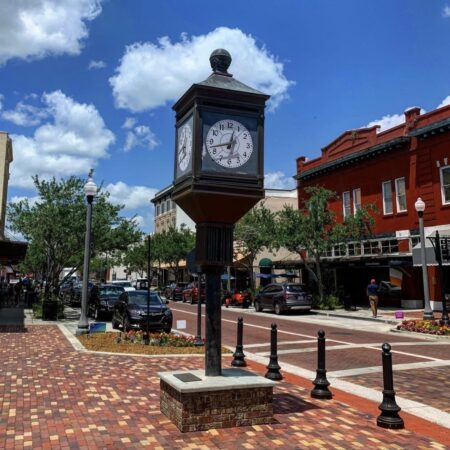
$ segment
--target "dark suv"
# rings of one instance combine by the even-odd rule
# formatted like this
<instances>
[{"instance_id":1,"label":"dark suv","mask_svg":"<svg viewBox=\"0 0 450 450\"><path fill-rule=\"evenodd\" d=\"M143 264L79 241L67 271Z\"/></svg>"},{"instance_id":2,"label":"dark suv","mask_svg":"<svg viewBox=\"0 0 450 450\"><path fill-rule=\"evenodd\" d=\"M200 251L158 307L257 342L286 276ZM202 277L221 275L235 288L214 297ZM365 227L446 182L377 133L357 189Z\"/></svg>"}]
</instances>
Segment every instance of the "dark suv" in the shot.
<instances>
[{"instance_id":1,"label":"dark suv","mask_svg":"<svg viewBox=\"0 0 450 450\"><path fill-rule=\"evenodd\" d=\"M148 291L144 290L136 290L122 293L114 306L112 320L112 327L115 329L122 325L124 331L128 331L132 329L140 329L145 331L148 323L150 331L164 331L169 333L172 327L173 317L172 312L161 298L157 292L149 292L149 315L147 315L147 305Z\"/></svg>"},{"instance_id":2,"label":"dark suv","mask_svg":"<svg viewBox=\"0 0 450 450\"><path fill-rule=\"evenodd\" d=\"M301 284L291 283L285 283L281 284L277 283L273 283L268 285L260 292L256 295L254 302L255 311L259 312L265 309L273 310L277 315L292 309L305 310L309 311L312 307L312 296L306 292Z\"/></svg>"},{"instance_id":3,"label":"dark suv","mask_svg":"<svg viewBox=\"0 0 450 450\"><path fill-rule=\"evenodd\" d=\"M106 284L98 286L96 285L92 287L89 295L88 310L88 314L96 320L98 320L106 316L111 317L116 302L121 294L125 292L125 288L121 286L110 284Z\"/></svg>"},{"instance_id":4,"label":"dark suv","mask_svg":"<svg viewBox=\"0 0 450 450\"><path fill-rule=\"evenodd\" d=\"M183 298L183 291L187 288L188 284L187 282L177 282L175 286L173 288L171 292L171 299L174 301L181 301Z\"/></svg>"}]
</instances>

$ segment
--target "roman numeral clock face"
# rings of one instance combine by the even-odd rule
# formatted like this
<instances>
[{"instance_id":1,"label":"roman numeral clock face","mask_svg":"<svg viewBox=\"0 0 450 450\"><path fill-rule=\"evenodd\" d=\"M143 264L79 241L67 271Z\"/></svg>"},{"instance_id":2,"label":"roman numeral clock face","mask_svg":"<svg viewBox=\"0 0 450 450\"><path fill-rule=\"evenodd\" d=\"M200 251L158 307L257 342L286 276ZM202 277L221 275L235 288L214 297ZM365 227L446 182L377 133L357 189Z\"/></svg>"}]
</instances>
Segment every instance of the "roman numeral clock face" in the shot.
<instances>
[{"instance_id":1,"label":"roman numeral clock face","mask_svg":"<svg viewBox=\"0 0 450 450\"><path fill-rule=\"evenodd\" d=\"M218 121L211 126L206 136L205 145L208 152L213 161L223 167L232 169L237 168L243 165L249 160L253 150L253 142L251 134L245 126L238 121L230 119L226 119Z\"/></svg>"},{"instance_id":2,"label":"roman numeral clock face","mask_svg":"<svg viewBox=\"0 0 450 450\"><path fill-rule=\"evenodd\" d=\"M189 165L191 160L192 152L192 131L190 123L186 123L179 129L178 142L178 146L177 159L179 169L181 172L185 172Z\"/></svg>"}]
</instances>

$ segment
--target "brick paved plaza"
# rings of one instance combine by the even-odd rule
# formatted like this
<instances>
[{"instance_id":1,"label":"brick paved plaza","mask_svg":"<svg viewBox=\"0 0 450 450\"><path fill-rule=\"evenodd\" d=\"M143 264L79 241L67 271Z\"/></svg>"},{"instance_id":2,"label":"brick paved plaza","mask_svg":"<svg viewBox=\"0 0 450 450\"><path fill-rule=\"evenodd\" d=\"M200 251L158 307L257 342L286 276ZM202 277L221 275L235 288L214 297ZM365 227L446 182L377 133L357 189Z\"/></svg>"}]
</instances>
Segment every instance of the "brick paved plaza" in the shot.
<instances>
[{"instance_id":1,"label":"brick paved plaza","mask_svg":"<svg viewBox=\"0 0 450 450\"><path fill-rule=\"evenodd\" d=\"M276 387L274 396L275 424L191 433L181 433L159 410L159 384L158 371L195 369L203 367L203 357L193 356L167 357L151 357L96 354L75 351L59 328L52 325L30 325L24 330L19 327L2 327L0 335L0 351L2 363L0 378L0 448L11 449L158 449L184 448L195 449L324 448L345 449L373 448L444 449L449 442L448 430L426 423L419 427L416 420L405 414L406 431L389 431L376 427L376 405L372 403L365 408L363 399L352 402L352 395L337 395L333 401L312 400L309 396L310 380L302 380L290 375ZM426 427L430 433L435 439L421 435ZM262 370L261 366L250 364L253 370ZM224 366L228 364L230 358L224 358Z\"/></svg>"}]
</instances>

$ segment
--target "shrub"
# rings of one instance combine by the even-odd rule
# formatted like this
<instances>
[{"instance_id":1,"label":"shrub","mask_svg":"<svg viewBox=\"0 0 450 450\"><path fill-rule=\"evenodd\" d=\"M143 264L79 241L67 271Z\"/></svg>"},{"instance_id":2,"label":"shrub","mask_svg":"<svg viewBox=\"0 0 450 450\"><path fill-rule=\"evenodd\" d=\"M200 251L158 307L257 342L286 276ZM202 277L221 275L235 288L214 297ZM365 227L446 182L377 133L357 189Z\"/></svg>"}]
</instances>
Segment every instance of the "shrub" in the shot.
<instances>
[{"instance_id":1,"label":"shrub","mask_svg":"<svg viewBox=\"0 0 450 450\"><path fill-rule=\"evenodd\" d=\"M337 296L333 295L325 295L322 301L319 296L315 295L313 299L313 308L319 309L322 310L333 310L338 309L343 307L342 303L341 302Z\"/></svg>"},{"instance_id":2,"label":"shrub","mask_svg":"<svg viewBox=\"0 0 450 450\"><path fill-rule=\"evenodd\" d=\"M398 330L402 330L427 334L438 335L450 335L450 326L444 324L442 320L432 320L428 321L422 320L406 320L396 327Z\"/></svg>"}]
</instances>

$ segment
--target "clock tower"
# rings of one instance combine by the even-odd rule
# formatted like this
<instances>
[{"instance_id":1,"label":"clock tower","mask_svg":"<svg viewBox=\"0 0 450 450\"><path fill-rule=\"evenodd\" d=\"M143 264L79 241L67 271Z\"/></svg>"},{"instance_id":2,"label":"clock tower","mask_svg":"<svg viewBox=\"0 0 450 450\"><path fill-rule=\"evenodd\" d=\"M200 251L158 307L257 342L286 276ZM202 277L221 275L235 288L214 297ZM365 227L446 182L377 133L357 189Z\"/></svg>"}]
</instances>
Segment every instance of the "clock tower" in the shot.
<instances>
[{"instance_id":1,"label":"clock tower","mask_svg":"<svg viewBox=\"0 0 450 450\"><path fill-rule=\"evenodd\" d=\"M225 266L232 265L234 224L264 196L264 109L268 96L236 80L228 71L232 57L225 49L218 49L211 54L210 61L213 72L205 81L192 85L173 106L176 116L176 134L173 200L196 222L196 263L206 275L206 374L212 376L220 375L221 343L220 317L221 313L220 278Z\"/></svg>"}]
</instances>

